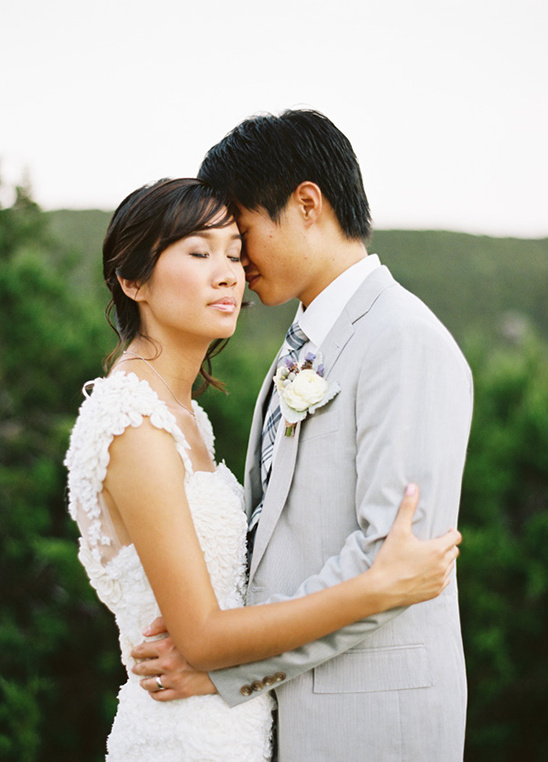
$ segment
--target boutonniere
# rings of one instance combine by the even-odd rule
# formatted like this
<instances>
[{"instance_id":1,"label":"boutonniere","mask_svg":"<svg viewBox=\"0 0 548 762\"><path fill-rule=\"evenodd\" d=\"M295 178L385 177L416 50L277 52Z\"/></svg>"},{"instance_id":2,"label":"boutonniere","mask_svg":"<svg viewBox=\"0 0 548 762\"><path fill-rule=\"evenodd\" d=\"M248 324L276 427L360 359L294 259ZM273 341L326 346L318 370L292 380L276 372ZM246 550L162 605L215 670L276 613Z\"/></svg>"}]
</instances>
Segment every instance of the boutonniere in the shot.
<instances>
[{"instance_id":1,"label":"boutonniere","mask_svg":"<svg viewBox=\"0 0 548 762\"><path fill-rule=\"evenodd\" d=\"M340 390L338 383L334 382L329 382L324 379L324 368L321 354L308 353L302 363L298 363L288 358L278 369L274 377L274 382L279 396L281 412L285 420L285 436L293 436L296 423L304 420L308 414L312 414L319 408L323 406L336 396Z\"/></svg>"}]
</instances>

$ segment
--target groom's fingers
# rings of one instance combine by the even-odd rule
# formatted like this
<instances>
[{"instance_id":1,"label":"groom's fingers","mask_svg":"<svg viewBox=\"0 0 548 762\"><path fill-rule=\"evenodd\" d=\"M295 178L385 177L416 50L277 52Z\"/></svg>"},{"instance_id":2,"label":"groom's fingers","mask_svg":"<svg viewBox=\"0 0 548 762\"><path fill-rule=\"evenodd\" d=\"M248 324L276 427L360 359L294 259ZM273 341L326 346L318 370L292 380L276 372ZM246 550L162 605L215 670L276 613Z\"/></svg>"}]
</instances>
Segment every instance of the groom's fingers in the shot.
<instances>
[{"instance_id":1,"label":"groom's fingers","mask_svg":"<svg viewBox=\"0 0 548 762\"><path fill-rule=\"evenodd\" d=\"M145 678L139 681L142 688L151 694L162 692L171 687L170 686L165 675L159 674L157 671L153 676ZM158 677L159 677L164 688L160 688L158 684Z\"/></svg>"},{"instance_id":2,"label":"groom's fingers","mask_svg":"<svg viewBox=\"0 0 548 762\"><path fill-rule=\"evenodd\" d=\"M162 691L157 691L149 694L151 698L158 702L167 702L175 700L181 698L175 690L170 689L166 689Z\"/></svg>"},{"instance_id":3,"label":"groom's fingers","mask_svg":"<svg viewBox=\"0 0 548 762\"><path fill-rule=\"evenodd\" d=\"M163 617L160 616L155 619L148 627L143 630L143 635L147 637L157 636L163 634L167 633L167 631Z\"/></svg>"},{"instance_id":4,"label":"groom's fingers","mask_svg":"<svg viewBox=\"0 0 548 762\"><path fill-rule=\"evenodd\" d=\"M157 658L173 651L174 649L174 645L171 637L167 635L158 639L149 641L145 641L132 648L131 655L132 658L137 660L146 659Z\"/></svg>"},{"instance_id":5,"label":"groom's fingers","mask_svg":"<svg viewBox=\"0 0 548 762\"><path fill-rule=\"evenodd\" d=\"M160 702L167 702L181 697L172 688L169 684L168 678L164 675L161 675L161 680L164 688L159 690L155 674L154 678L148 678L140 681L141 687L148 692L151 698Z\"/></svg>"},{"instance_id":6,"label":"groom's fingers","mask_svg":"<svg viewBox=\"0 0 548 762\"><path fill-rule=\"evenodd\" d=\"M131 652L131 657L137 660L157 658L160 655L159 646L160 641L152 641L148 642L144 642L134 647Z\"/></svg>"},{"instance_id":7,"label":"groom's fingers","mask_svg":"<svg viewBox=\"0 0 548 762\"><path fill-rule=\"evenodd\" d=\"M132 668L132 672L137 675L144 677L154 676L160 672L161 672L161 669L158 658L152 658L136 663Z\"/></svg>"}]
</instances>

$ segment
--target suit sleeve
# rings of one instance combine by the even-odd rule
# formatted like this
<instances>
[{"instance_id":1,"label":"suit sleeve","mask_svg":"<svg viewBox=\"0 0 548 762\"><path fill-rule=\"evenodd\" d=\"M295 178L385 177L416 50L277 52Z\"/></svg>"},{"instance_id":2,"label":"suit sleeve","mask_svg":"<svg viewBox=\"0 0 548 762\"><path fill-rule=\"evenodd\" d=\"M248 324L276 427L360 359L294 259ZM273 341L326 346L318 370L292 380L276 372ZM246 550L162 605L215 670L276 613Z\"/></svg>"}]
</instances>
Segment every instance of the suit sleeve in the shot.
<instances>
[{"instance_id":1,"label":"suit sleeve","mask_svg":"<svg viewBox=\"0 0 548 762\"><path fill-rule=\"evenodd\" d=\"M339 553L328 559L320 571L300 584L292 597L299 597L345 580L368 569L393 522L407 483L416 482L421 490L421 500L414 519L414 533L422 539L438 536L457 524L461 484L472 411L472 380L467 364L452 338L434 318L419 316L403 321L391 321L377 331L358 364L354 379L356 480L355 507L358 529L348 536ZM405 609L396 609L365 619L293 651L262 661L211 672L211 678L227 703L232 706L253 697L244 689L254 681L262 681L266 677L285 682L355 646ZM285 600L288 596L273 596L267 602Z\"/></svg>"}]
</instances>

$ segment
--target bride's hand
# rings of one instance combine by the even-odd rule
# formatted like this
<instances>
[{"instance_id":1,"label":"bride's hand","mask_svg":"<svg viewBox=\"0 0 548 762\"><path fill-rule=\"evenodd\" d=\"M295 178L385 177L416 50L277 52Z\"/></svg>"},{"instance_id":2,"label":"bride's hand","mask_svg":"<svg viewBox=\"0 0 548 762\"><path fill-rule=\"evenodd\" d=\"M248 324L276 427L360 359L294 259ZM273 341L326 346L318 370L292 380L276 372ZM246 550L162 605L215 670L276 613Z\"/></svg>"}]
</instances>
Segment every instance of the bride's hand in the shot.
<instances>
[{"instance_id":1,"label":"bride's hand","mask_svg":"<svg viewBox=\"0 0 548 762\"><path fill-rule=\"evenodd\" d=\"M449 583L459 552L458 546L463 538L457 530L452 529L437 539L422 541L413 536L412 521L419 499L419 488L415 485L409 484L392 527L375 559L372 570L378 574L382 587L386 586L386 594L394 600L393 606L406 606L433 598L439 595Z\"/></svg>"}]
</instances>

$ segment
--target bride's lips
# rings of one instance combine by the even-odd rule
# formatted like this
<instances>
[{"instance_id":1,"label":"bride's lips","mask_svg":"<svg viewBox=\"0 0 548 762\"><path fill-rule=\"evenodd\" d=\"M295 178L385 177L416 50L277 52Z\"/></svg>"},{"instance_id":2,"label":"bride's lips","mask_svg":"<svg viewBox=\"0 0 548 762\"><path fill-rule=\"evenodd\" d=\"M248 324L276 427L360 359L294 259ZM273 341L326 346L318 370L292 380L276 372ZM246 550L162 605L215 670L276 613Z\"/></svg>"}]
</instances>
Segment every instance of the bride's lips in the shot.
<instances>
[{"instance_id":1,"label":"bride's lips","mask_svg":"<svg viewBox=\"0 0 548 762\"><path fill-rule=\"evenodd\" d=\"M233 313L236 309L237 304L235 299L231 297L225 297L209 304L209 306L222 312Z\"/></svg>"}]
</instances>

